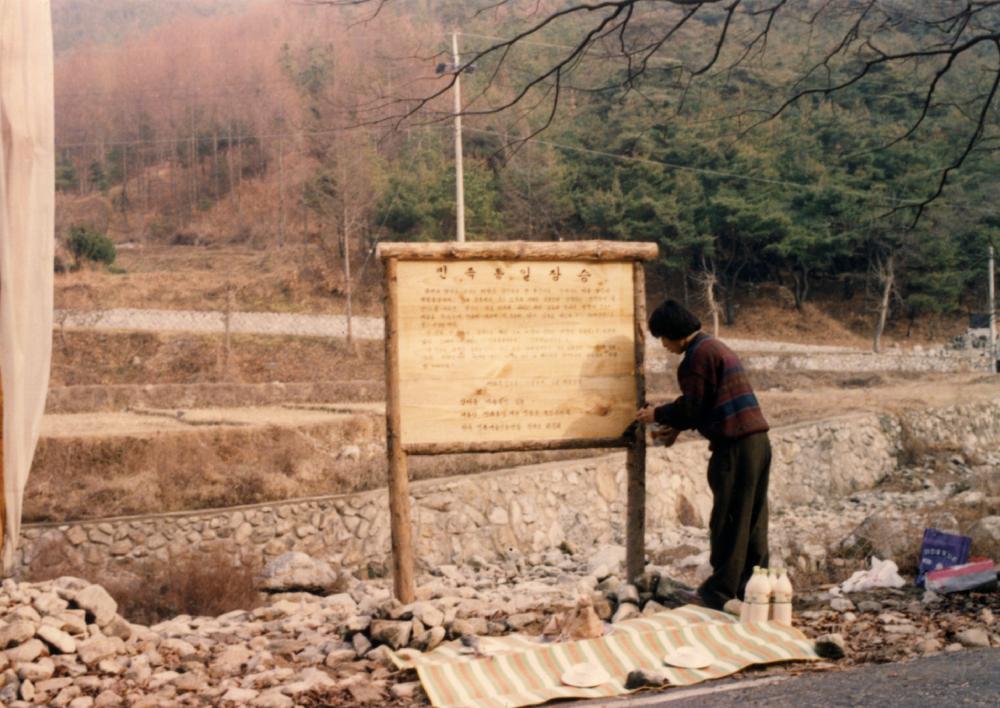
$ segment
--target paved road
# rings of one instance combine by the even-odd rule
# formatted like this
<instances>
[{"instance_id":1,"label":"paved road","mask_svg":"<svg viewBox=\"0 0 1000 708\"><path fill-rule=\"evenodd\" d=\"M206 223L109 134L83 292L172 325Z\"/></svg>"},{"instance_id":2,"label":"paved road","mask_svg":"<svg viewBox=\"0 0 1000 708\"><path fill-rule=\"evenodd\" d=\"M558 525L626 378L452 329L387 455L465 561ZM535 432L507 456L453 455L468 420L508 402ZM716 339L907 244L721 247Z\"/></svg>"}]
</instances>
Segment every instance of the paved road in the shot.
<instances>
[{"instance_id":1,"label":"paved road","mask_svg":"<svg viewBox=\"0 0 1000 708\"><path fill-rule=\"evenodd\" d=\"M817 672L786 679L780 676L740 681L721 681L689 689L676 689L657 694L645 694L609 701L592 701L572 704L580 708L651 708L655 706L674 708L746 708L754 706L809 708L833 708L853 706L932 708L959 706L1000 706L1000 648L942 654L905 663L871 665L846 671Z\"/></svg>"}]
</instances>

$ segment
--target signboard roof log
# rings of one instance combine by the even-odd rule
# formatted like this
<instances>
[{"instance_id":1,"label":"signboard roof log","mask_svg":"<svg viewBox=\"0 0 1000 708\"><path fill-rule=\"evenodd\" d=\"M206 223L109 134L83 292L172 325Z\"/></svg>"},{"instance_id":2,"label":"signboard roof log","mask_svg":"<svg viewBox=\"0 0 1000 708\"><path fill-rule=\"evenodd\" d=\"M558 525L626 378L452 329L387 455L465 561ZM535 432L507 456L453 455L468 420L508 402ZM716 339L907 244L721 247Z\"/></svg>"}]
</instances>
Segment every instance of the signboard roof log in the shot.
<instances>
[{"instance_id":1,"label":"signboard roof log","mask_svg":"<svg viewBox=\"0 0 1000 708\"><path fill-rule=\"evenodd\" d=\"M382 260L390 259L411 260L484 259L509 261L522 260L646 261L653 260L658 256L658 247L656 243L589 240L585 241L546 242L511 241L493 242L380 243L376 252Z\"/></svg>"}]
</instances>

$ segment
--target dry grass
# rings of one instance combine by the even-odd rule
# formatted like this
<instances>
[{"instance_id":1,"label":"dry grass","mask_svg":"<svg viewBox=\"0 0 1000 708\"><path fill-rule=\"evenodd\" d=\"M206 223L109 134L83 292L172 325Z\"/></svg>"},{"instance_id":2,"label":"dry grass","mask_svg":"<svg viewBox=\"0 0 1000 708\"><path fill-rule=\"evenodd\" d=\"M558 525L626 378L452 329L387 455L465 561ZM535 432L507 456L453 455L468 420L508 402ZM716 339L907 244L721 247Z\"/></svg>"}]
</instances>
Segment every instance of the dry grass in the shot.
<instances>
[{"instance_id":1,"label":"dry grass","mask_svg":"<svg viewBox=\"0 0 1000 708\"><path fill-rule=\"evenodd\" d=\"M362 491L385 484L383 459L340 459L337 453L344 445L368 443L381 437L381 422L370 416L358 416L310 426L224 427L199 426L189 431L156 433L140 436L41 438L25 493L25 521L51 521L214 508L308 496Z\"/></svg>"},{"instance_id":2,"label":"dry grass","mask_svg":"<svg viewBox=\"0 0 1000 708\"><path fill-rule=\"evenodd\" d=\"M198 616L216 616L237 609L249 610L263 604L264 596L255 589L260 567L256 562L242 562L217 545L204 552L192 552L166 562L154 559L130 561L126 570L106 569L94 574L74 562L64 544L54 542L42 543L35 550L35 559L24 579L35 583L67 575L83 577L104 587L118 603L118 613L130 622L149 625L183 614Z\"/></svg>"},{"instance_id":3,"label":"dry grass","mask_svg":"<svg viewBox=\"0 0 1000 708\"><path fill-rule=\"evenodd\" d=\"M233 289L234 309L242 311L291 312L341 314L346 310L346 288L340 264L327 264L314 248L297 245L278 248L179 246L153 246L140 249L120 249L116 264L126 271L122 274L113 274L104 269L94 268L55 275L55 306L60 309L94 310L115 308L225 310L229 287ZM354 282L353 305L355 314L381 314L380 270L374 259L369 259L362 282ZM367 256L360 252L352 261L353 272L358 273Z\"/></svg>"}]
</instances>

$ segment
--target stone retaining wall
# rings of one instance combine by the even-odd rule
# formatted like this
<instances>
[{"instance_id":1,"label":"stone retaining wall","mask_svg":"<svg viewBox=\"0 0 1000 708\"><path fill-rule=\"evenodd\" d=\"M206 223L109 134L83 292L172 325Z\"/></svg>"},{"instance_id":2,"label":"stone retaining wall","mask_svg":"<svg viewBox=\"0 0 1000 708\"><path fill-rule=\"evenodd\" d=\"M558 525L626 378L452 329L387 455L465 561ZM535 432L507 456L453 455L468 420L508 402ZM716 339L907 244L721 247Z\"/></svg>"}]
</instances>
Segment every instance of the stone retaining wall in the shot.
<instances>
[{"instance_id":1,"label":"stone retaining wall","mask_svg":"<svg viewBox=\"0 0 1000 708\"><path fill-rule=\"evenodd\" d=\"M25 525L18 557L21 569L59 562L77 566L85 576L106 566L123 566L150 557L166 562L174 556L220 544L244 557L265 560L292 549L359 569L371 564L384 568L389 546L387 495L385 489L351 495L303 499L229 509L97 520L76 523ZM412 486L414 534L419 561L429 565L460 562L473 556L498 557L510 546L527 553L569 543L583 548L592 544L623 543L626 499L624 452L582 460L563 461L467 476L417 482ZM895 468L897 456L908 435L924 431L929 441L983 449L995 448L1000 440L1000 401L903 415L860 414L772 430L774 452L770 496L774 508L823 500L872 487ZM651 447L647 466L648 532L651 536L678 524L705 526L712 502L705 478L705 465L709 452L704 441L691 440L667 449Z\"/></svg>"}]
</instances>

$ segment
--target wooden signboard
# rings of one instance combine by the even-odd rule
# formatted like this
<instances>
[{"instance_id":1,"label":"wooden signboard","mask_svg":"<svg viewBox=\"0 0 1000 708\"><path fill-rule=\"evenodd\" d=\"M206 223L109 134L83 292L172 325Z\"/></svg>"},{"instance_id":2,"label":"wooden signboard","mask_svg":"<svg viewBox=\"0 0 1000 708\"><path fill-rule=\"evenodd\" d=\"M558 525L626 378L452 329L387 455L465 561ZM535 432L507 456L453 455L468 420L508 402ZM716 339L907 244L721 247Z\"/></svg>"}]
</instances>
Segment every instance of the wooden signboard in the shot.
<instances>
[{"instance_id":1,"label":"wooden signboard","mask_svg":"<svg viewBox=\"0 0 1000 708\"><path fill-rule=\"evenodd\" d=\"M642 571L644 519L644 436L624 434L644 400L644 282L641 261L657 257L654 244L589 241L556 243L381 244L378 251L385 264L386 322L387 424L395 591L401 602L412 601L413 585L406 455L597 447L629 447L629 576Z\"/></svg>"}]
</instances>

